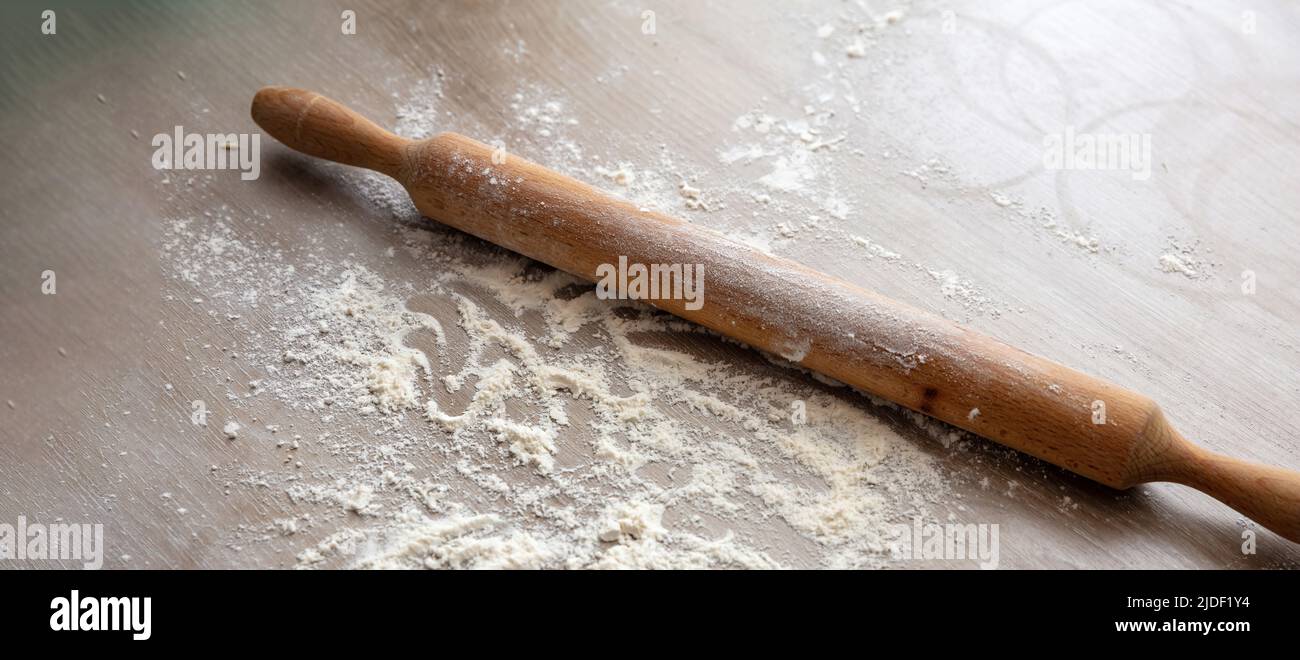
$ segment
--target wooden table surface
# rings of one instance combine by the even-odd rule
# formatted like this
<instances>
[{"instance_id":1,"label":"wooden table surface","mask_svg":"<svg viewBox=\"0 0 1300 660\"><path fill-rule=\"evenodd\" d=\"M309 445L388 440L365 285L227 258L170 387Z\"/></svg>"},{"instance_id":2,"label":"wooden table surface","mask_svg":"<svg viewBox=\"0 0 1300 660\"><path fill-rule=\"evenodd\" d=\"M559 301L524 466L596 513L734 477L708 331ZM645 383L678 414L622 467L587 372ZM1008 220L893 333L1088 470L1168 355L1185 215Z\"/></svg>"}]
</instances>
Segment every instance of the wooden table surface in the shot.
<instances>
[{"instance_id":1,"label":"wooden table surface","mask_svg":"<svg viewBox=\"0 0 1300 660\"><path fill-rule=\"evenodd\" d=\"M1300 349L1300 39L1300 12L1292 1L1256 2L1251 15L1232 4L1208 2L659 2L654 36L641 34L643 2L313 2L278 3L4 3L0 42L0 164L0 409L0 519L103 521L110 546L107 568L287 566L311 538L239 547L230 531L263 524L288 504L252 491L226 495L208 465L242 459L239 447L202 437L188 422L189 406L161 385L222 399L221 387L194 363L210 359L194 339L210 336L238 345L238 329L210 327L206 311L164 304L166 293L183 293L159 265L163 217L210 208L210 196L159 186L148 138L179 124L200 131L251 132L247 103L262 84L291 84L327 93L385 125L395 123L393 87L444 70L446 128L491 139L510 122L509 95L524 81L563 92L580 124L583 147L650 163L664 150L691 172L716 209L684 212L694 222L765 239L774 251L1153 397L1185 436L1210 448L1257 461L1300 469ZM1191 489L1161 483L1119 493L1029 459L989 460L992 450L957 452L931 448L966 503L961 518L1001 524L1003 567L1295 567L1300 550ZM737 118L752 110L796 118L833 91L845 137L810 196L839 196L850 210L821 219L902 256L888 261L773 226L799 227L809 219L756 213L742 174L718 162ZM273 208L278 220L252 229L274 239L280 226L343 226L356 208L297 203L302 195L327 196L329 181L304 182L279 145L266 138L257 186L224 176L211 185L223 202L246 213ZM1079 132L1149 134L1154 167L1146 180L1116 171L1047 170L1042 136L1068 128ZM844 25L877 19L887 22L860 58ZM163 490L186 495L191 515L177 521ZM358 12L357 34L339 33L344 8ZM57 35L40 34L41 12L57 11ZM57 295L42 294L42 272L57 273ZM1241 552L1246 529L1258 531L1256 554ZM540 161L546 152L540 142L518 147ZM934 443L904 424L920 445Z\"/></svg>"}]
</instances>

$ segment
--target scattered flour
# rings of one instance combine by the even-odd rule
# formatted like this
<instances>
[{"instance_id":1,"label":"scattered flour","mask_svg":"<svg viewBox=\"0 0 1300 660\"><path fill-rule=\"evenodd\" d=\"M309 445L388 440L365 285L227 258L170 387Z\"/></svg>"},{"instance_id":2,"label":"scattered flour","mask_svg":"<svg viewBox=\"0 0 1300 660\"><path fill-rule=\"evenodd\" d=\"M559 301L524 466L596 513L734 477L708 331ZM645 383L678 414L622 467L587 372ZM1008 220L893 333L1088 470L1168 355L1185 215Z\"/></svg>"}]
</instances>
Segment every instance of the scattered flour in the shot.
<instances>
[{"instance_id":1,"label":"scattered flour","mask_svg":"<svg viewBox=\"0 0 1300 660\"><path fill-rule=\"evenodd\" d=\"M1178 273L1190 278L1196 278L1198 274L1197 270L1192 266L1181 255L1173 253L1164 253L1159 258L1158 264L1161 271L1168 273Z\"/></svg>"},{"instance_id":2,"label":"scattered flour","mask_svg":"<svg viewBox=\"0 0 1300 660\"><path fill-rule=\"evenodd\" d=\"M252 336L238 357L259 384L240 392L214 368L233 406L252 397L272 399L293 445L241 446L242 452L276 451L281 469L256 468L251 453L240 460L248 465L221 469L233 491L279 508L264 530L237 528L226 533L228 547L259 543L293 547L297 567L426 568L550 568L860 567L887 564L894 521L924 512L947 493L944 479L928 457L874 412L882 404L830 381L809 379L780 364L699 358L701 340L716 354L729 350L712 333L636 303L596 300L592 287L420 219L397 185L370 174L350 171L344 178L364 201L394 218L386 229L361 221L329 240L347 240L345 262L315 234L305 241L257 242L250 226L276 227L273 217L244 217L226 208L168 222L161 249L175 304L203 305ZM710 210L709 192L665 158L650 168L585 154L568 135L575 125L560 98L526 85L510 100L511 128L537 160L661 210ZM754 183L774 194L805 196L836 221L854 213L850 197L827 193L818 155L838 149L843 137L826 131L826 115L813 110L802 118L780 120L756 111L735 122L744 143L722 153L723 162L762 162ZM398 132L417 137L456 127L439 110L445 76L439 72L398 102ZM979 295L952 273L928 273L959 300ZM960 437L954 430L903 412L946 446ZM896 262L899 254L857 236L851 241L873 258ZM797 362L808 347L792 345L783 358ZM795 401L806 414L791 418Z\"/></svg>"},{"instance_id":3,"label":"scattered flour","mask_svg":"<svg viewBox=\"0 0 1300 660\"><path fill-rule=\"evenodd\" d=\"M1167 273L1175 273L1194 280L1207 278L1212 275L1212 271L1216 265L1203 254L1198 242L1182 242L1170 239L1168 248L1159 256L1157 264L1160 271Z\"/></svg>"},{"instance_id":4,"label":"scattered flour","mask_svg":"<svg viewBox=\"0 0 1300 660\"><path fill-rule=\"evenodd\" d=\"M657 337L709 337L708 332L644 307L601 301L566 275L527 276L528 261L469 243L451 231L395 224L391 238L419 256L421 283L387 280L360 262L329 263L307 251L292 255L293 277L276 278L277 264L249 258L236 270L198 268L208 244L194 224L172 224L195 236L170 243L167 262L179 285L191 271L216 299L252 286L259 294L235 300L281 300L264 314L281 328L265 336L265 351L244 349L248 359L268 366L255 395L274 397L291 411L308 460L334 459L315 470L249 471L242 482L254 493L282 488L292 505L287 517L310 516L315 524L287 536L278 528L264 537L268 543L309 543L297 552L300 567L696 567L867 566L885 564L892 520L925 507L945 491L941 477L925 456L874 415L871 402L850 392L828 392L797 375L708 361L645 341ZM778 540L773 519L806 544L802 561L771 552ZM442 300L452 319L411 310L414 298ZM806 405L806 420L794 425L788 413L793 400ZM242 302L240 323L256 323L260 312ZM238 221L222 222L218 235L237 235ZM434 355L406 345L417 336ZM241 237L251 255L267 249Z\"/></svg>"}]
</instances>

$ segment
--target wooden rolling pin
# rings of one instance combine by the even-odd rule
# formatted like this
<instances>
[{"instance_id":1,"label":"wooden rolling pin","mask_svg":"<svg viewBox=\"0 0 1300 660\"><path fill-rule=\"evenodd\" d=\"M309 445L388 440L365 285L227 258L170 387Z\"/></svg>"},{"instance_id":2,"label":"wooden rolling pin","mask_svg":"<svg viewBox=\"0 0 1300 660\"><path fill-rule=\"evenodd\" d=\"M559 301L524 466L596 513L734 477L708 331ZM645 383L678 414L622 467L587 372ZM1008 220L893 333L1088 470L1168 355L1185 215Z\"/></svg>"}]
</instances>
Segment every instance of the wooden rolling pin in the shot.
<instances>
[{"instance_id":1,"label":"wooden rolling pin","mask_svg":"<svg viewBox=\"0 0 1300 660\"><path fill-rule=\"evenodd\" d=\"M311 91L271 86L257 92L250 113L259 126L286 145L306 154L383 173L402 183L423 215L596 283L600 266L619 264L701 264L702 307L682 298L663 297L646 302L747 344L780 355L807 368L1118 489L1154 480L1186 484L1209 494L1292 541L1300 543L1300 472L1246 462L1205 450L1183 439L1167 422L1157 405L1147 397L1028 353L850 283L754 249L718 233L638 207L564 175L452 132L417 142L394 135L334 101Z\"/></svg>"}]
</instances>

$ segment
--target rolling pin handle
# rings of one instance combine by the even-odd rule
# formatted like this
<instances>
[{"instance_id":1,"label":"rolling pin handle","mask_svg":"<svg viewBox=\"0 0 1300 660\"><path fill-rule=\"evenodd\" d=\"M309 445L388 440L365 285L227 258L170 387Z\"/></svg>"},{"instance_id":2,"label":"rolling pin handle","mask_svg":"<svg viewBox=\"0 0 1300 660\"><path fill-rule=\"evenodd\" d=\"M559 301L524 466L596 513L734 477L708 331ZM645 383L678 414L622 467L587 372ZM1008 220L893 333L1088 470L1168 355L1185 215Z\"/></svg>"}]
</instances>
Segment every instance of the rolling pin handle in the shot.
<instances>
[{"instance_id":1,"label":"rolling pin handle","mask_svg":"<svg viewBox=\"0 0 1300 660\"><path fill-rule=\"evenodd\" d=\"M402 168L404 147L412 142L384 129L359 114L324 96L302 89L276 86L262 88L256 93L251 106L252 119L266 132L290 148L314 156L340 163L374 170L398 179Z\"/></svg>"},{"instance_id":2,"label":"rolling pin handle","mask_svg":"<svg viewBox=\"0 0 1300 660\"><path fill-rule=\"evenodd\" d=\"M1169 479L1205 492L1290 541L1300 543L1300 473L1277 467L1253 463L1214 452L1189 444L1189 457Z\"/></svg>"}]
</instances>

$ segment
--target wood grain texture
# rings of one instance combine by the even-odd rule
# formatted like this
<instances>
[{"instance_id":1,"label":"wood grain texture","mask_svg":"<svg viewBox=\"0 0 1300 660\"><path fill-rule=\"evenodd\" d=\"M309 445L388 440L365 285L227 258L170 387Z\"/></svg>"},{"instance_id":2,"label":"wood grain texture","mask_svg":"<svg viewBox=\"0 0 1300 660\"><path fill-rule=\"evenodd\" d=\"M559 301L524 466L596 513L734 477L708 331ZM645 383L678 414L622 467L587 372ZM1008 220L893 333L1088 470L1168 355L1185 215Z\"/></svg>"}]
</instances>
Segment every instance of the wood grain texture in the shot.
<instances>
[{"instance_id":1,"label":"wood grain texture","mask_svg":"<svg viewBox=\"0 0 1300 660\"><path fill-rule=\"evenodd\" d=\"M185 418L190 397L221 402L223 391L193 365L222 359L204 346L234 346L249 338L239 330L209 325L204 310L160 305L158 291L169 290L157 267L158 216L207 208L211 201L157 187L145 137L178 124L248 131L247 96L263 85L289 83L325 92L385 125L394 123L392 100L380 80L420 80L438 66L452 73L444 103L448 131L510 139L512 151L542 161L543 144L509 133L511 93L528 84L565 91L589 150L607 149L632 162L654 162L662 145L717 189L746 184L762 174L718 167L734 118L757 107L789 117L801 114L805 87L825 74L809 55L843 60L814 36L839 6L681 3L660 10L658 36L639 38L639 6L576 3L412 3L398 6L360 2L358 35L338 37L339 4L135 6L113 12L78 7L61 14L59 40L41 39L22 4L6 6L0 103L5 116L0 248L2 398L16 404L0 408L0 516L109 520L118 537L109 566L280 566L292 561L294 547L245 544L227 533L242 524L256 530L287 509L283 501L241 492L227 497L206 466L237 459L253 466L273 462L194 431ZM940 32L942 6L917 3L890 49L852 72L862 110L845 144L858 158L835 166L823 182L854 198L851 230L936 271L953 271L998 305L999 314L981 313L946 295L926 270L889 268L836 246L781 242L777 253L1159 400L1175 427L1214 451L1290 468L1300 465L1294 412L1300 408L1300 357L1293 328L1300 319L1297 130L1297 18L1287 2L1260 5L1258 33L1242 34L1239 11L1199 3L1095 6L1043 2L1022 8L959 5L957 34ZM1175 486L1140 487L1123 495L1038 463L1001 460L997 452L954 453L933 451L955 476L954 516L1004 525L1004 567L1292 567L1300 558L1294 546L1260 530L1258 555L1241 554L1242 522L1217 502ZM252 186L223 181L223 202L242 214L274 208L280 227L249 229L273 236L320 228L382 242L382 232L352 219L364 212L301 161L279 159L268 144L263 180ZM1095 172L1046 172L1041 165L1041 135L1064 122L1091 130L1148 130L1160 165L1146 184ZM1010 215L989 196L1005 191L1100 239L1098 253L1077 249L1036 217ZM742 236L780 220L740 200L691 221ZM1160 271L1157 260L1175 238L1207 256L1202 279ZM41 297L38 276L46 268L60 272L60 295ZM1257 295L1241 295L1238 276L1247 268L1260 275ZM933 159L958 175L911 176ZM189 502L190 516L176 518L175 499ZM725 346L695 348L723 356Z\"/></svg>"}]
</instances>

